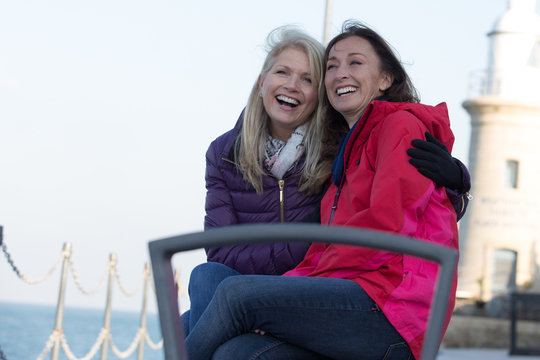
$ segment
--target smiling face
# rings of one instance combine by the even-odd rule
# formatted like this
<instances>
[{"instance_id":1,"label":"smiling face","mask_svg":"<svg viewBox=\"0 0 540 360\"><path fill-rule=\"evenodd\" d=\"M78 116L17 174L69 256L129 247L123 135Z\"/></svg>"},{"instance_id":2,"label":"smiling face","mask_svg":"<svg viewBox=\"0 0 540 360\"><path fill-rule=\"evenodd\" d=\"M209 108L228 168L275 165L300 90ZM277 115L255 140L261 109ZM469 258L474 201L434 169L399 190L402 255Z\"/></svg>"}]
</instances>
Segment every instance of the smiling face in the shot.
<instances>
[{"instance_id":1,"label":"smiling face","mask_svg":"<svg viewBox=\"0 0 540 360\"><path fill-rule=\"evenodd\" d=\"M259 78L259 87L265 109L270 119L270 136L286 141L297 127L306 122L315 109L318 103L317 90L317 84L311 73L308 57L304 51L291 47L285 49L275 58L275 62L266 75Z\"/></svg>"},{"instance_id":2,"label":"smiling face","mask_svg":"<svg viewBox=\"0 0 540 360\"><path fill-rule=\"evenodd\" d=\"M371 101L381 96L392 83L391 75L381 72L380 59L369 42L360 36L351 36L337 42L330 50L326 66L325 81L325 87L330 104L344 117L350 128L356 122Z\"/></svg>"}]
</instances>

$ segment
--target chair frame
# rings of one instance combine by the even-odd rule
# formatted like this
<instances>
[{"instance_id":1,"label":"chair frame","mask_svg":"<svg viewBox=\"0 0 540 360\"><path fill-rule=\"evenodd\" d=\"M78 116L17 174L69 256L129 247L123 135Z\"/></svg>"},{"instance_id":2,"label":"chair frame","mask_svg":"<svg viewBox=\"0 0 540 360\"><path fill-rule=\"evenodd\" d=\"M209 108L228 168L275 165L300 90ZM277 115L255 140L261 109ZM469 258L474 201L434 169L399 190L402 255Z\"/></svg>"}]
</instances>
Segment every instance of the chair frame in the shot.
<instances>
[{"instance_id":1,"label":"chair frame","mask_svg":"<svg viewBox=\"0 0 540 360\"><path fill-rule=\"evenodd\" d=\"M188 360L185 346L183 328L179 314L178 290L175 282L171 256L179 252L202 248L270 242L292 242L331 243L365 247L390 251L419 257L439 264L439 272L422 351L422 360L435 360L442 337L443 328L454 275L456 270L458 255L456 250L433 243L384 232L341 226L323 226L316 224L255 224L237 225L149 241L148 245L156 292L160 323L164 346L165 360Z\"/></svg>"}]
</instances>

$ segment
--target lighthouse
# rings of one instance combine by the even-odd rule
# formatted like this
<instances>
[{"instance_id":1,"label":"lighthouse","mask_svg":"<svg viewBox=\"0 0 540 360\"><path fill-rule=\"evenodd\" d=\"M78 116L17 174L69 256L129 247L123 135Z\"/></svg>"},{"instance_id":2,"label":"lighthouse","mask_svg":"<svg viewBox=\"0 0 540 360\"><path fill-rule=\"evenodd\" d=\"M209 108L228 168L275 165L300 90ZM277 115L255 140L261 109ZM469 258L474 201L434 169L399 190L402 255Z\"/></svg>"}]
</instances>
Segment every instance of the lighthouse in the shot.
<instances>
[{"instance_id":1,"label":"lighthouse","mask_svg":"<svg viewBox=\"0 0 540 360\"><path fill-rule=\"evenodd\" d=\"M458 287L458 297L488 301L517 287L525 289L538 285L540 258L540 16L536 12L536 0L509 0L507 9L495 23L492 31L488 33L489 52L487 69L475 78L476 92L462 104L471 116L471 130L469 162L474 199L470 203L466 216L460 223L460 255Z\"/></svg>"}]
</instances>

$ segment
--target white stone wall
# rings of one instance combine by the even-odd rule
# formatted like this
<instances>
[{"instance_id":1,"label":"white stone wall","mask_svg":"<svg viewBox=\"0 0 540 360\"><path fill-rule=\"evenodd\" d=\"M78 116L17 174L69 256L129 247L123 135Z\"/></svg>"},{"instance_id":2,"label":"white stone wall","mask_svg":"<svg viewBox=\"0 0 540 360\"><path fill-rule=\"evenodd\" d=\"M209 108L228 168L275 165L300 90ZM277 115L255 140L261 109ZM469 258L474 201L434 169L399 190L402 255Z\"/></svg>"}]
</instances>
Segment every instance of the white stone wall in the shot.
<instances>
[{"instance_id":1,"label":"white stone wall","mask_svg":"<svg viewBox=\"0 0 540 360\"><path fill-rule=\"evenodd\" d=\"M461 295L490 299L492 294L493 256L495 249L504 249L517 251L517 261L516 282L520 286L530 283L540 262L535 250L538 246L540 234L540 157L536 150L540 144L540 104L521 103L514 101L505 101L499 97L487 96L468 101L464 105L471 115L471 141L469 167L471 172L473 201L470 203L468 211L460 226L461 257L459 272L459 289ZM507 160L516 160L519 164L517 189L505 187L505 168Z\"/></svg>"}]
</instances>

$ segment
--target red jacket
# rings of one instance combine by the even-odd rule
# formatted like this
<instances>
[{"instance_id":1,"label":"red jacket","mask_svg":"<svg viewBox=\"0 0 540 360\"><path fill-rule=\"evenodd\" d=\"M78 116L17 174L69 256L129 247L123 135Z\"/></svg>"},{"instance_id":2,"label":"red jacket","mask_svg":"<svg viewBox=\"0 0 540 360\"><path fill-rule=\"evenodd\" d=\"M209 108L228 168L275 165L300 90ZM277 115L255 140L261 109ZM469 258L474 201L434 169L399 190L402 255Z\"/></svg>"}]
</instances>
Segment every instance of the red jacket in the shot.
<instances>
[{"instance_id":1,"label":"red jacket","mask_svg":"<svg viewBox=\"0 0 540 360\"><path fill-rule=\"evenodd\" d=\"M420 104L373 101L366 110L353 131L346 145L344 156L345 172L339 186L332 184L321 201L321 224L349 226L381 230L422 239L458 249L458 237L456 213L443 188L436 188L433 182L419 173L408 161L406 151L410 146L412 139L424 138L425 131L429 131L451 150L454 138L450 128L446 105L442 104L435 107ZM378 250L340 245L312 244L304 260L286 275L344 278L357 282L379 306L396 329L408 343L415 357L419 360L437 274L437 265L425 260ZM455 300L454 295L449 301L445 330L450 319ZM454 294L458 278L454 278Z\"/></svg>"}]
</instances>

